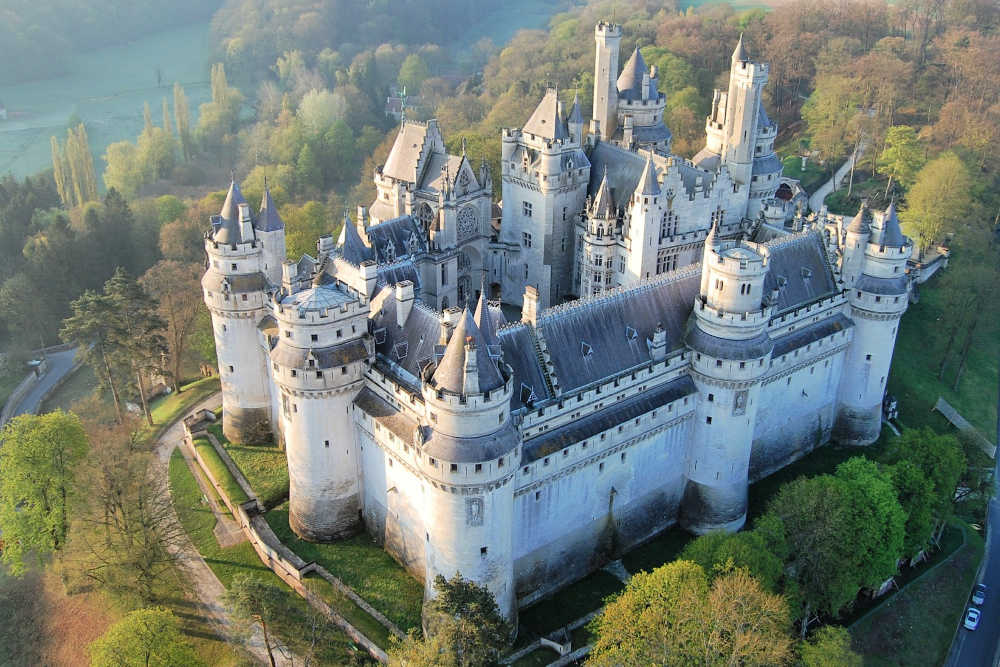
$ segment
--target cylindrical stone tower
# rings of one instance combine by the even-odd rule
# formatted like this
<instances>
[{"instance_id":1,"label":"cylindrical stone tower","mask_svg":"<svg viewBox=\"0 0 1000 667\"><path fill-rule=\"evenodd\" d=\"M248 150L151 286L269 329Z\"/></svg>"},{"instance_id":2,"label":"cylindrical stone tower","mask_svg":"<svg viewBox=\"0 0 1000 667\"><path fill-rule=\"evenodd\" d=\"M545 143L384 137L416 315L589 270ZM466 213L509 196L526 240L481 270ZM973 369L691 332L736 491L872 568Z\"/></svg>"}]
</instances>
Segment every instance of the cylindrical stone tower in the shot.
<instances>
[{"instance_id":1,"label":"cylindrical stone tower","mask_svg":"<svg viewBox=\"0 0 1000 667\"><path fill-rule=\"evenodd\" d=\"M912 242L902 234L893 203L884 213L875 217L864 252L862 273L849 283L847 275L843 275L849 298L850 316L854 323L853 338L847 352L839 394L839 407L833 435L834 439L844 444L867 445L877 441L881 431L882 405L900 319L908 306L908 279L906 275L906 263L912 251ZM847 248L844 256L846 265L851 248Z\"/></svg>"},{"instance_id":2,"label":"cylindrical stone tower","mask_svg":"<svg viewBox=\"0 0 1000 667\"><path fill-rule=\"evenodd\" d=\"M767 269L766 257L738 243L716 243L713 227L704 255L702 290L695 303L694 314L688 326L686 341L693 353L691 375L699 394L687 471L688 480L681 507L680 523L689 531L700 534L716 530L736 531L746 520L750 454L762 379L768 368L772 345L766 331L772 308L763 304L763 284Z\"/></svg>"},{"instance_id":3,"label":"cylindrical stone tower","mask_svg":"<svg viewBox=\"0 0 1000 667\"><path fill-rule=\"evenodd\" d=\"M271 305L279 330L279 339L270 356L272 371L280 396L281 429L284 438L289 474L290 527L303 539L325 541L353 533L360 527L360 502L357 446L351 413L353 401L362 387L364 373L373 349L366 329L369 307L367 297L348 288L316 280L311 287L292 294L278 293Z\"/></svg>"},{"instance_id":4,"label":"cylindrical stone tower","mask_svg":"<svg viewBox=\"0 0 1000 667\"><path fill-rule=\"evenodd\" d=\"M257 326L266 313L268 282L261 270L261 245L256 235L249 209L237 185L233 181L220 215L212 217L212 228L205 237L208 265L202 281L205 302L211 314L223 395L223 431L231 442L261 442L271 435L268 382L266 377L265 352L259 342Z\"/></svg>"},{"instance_id":5,"label":"cylindrical stone tower","mask_svg":"<svg viewBox=\"0 0 1000 667\"><path fill-rule=\"evenodd\" d=\"M618 93L616 83L618 76L620 46L622 35L621 25L609 22L601 21L595 27L595 41L596 45L593 108L593 119L597 124L601 139L608 140L614 135L617 128Z\"/></svg>"},{"instance_id":6,"label":"cylindrical stone tower","mask_svg":"<svg viewBox=\"0 0 1000 667\"><path fill-rule=\"evenodd\" d=\"M510 404L513 388L512 370L499 358L499 348L489 344L469 310L464 310L439 363L426 366L422 379L422 392L426 407L426 427L420 427L424 455L421 459L422 472L435 481L424 496L424 524L427 528L425 597L434 596L433 582L437 574L449 579L456 574L490 589L503 616L515 625L517 607L514 587L512 537L514 475L518 464L520 442L510 419Z\"/></svg>"}]
</instances>

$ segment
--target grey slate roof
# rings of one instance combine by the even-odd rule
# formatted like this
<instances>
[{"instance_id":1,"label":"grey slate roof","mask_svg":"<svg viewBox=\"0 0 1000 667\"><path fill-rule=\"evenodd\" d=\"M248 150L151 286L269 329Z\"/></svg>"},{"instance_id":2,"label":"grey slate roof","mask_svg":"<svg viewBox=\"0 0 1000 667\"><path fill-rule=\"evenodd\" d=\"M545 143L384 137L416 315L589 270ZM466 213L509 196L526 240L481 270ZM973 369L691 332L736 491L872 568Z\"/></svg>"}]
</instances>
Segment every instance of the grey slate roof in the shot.
<instances>
[{"instance_id":1,"label":"grey slate roof","mask_svg":"<svg viewBox=\"0 0 1000 667\"><path fill-rule=\"evenodd\" d=\"M855 283L855 289L878 295L899 296L907 294L907 279L905 275L901 275L890 278L885 278L873 277L866 274L862 274Z\"/></svg>"},{"instance_id":2,"label":"grey slate roof","mask_svg":"<svg viewBox=\"0 0 1000 667\"><path fill-rule=\"evenodd\" d=\"M581 108L579 102L578 94L575 94L574 99L573 106L567 119L567 123L575 123L580 124L584 123Z\"/></svg>"},{"instance_id":3,"label":"grey slate roof","mask_svg":"<svg viewBox=\"0 0 1000 667\"><path fill-rule=\"evenodd\" d=\"M393 286L405 280L411 281L414 285L415 292L419 293L421 285L419 272L409 258L398 263L379 266L377 270L378 284L385 286Z\"/></svg>"},{"instance_id":4,"label":"grey slate roof","mask_svg":"<svg viewBox=\"0 0 1000 667\"><path fill-rule=\"evenodd\" d=\"M754 338L743 340L732 340L720 338L707 333L697 326L695 319L691 318L688 323L685 335L685 342L694 350L712 357L733 360L746 360L759 358L764 356L772 349L773 344L767 333L763 332Z\"/></svg>"},{"instance_id":5,"label":"grey slate roof","mask_svg":"<svg viewBox=\"0 0 1000 667\"><path fill-rule=\"evenodd\" d=\"M901 230L894 201L892 201L884 213L882 219L882 232L880 242L881 245L891 247L902 247L906 245L906 240Z\"/></svg>"},{"instance_id":6,"label":"grey slate roof","mask_svg":"<svg viewBox=\"0 0 1000 667\"><path fill-rule=\"evenodd\" d=\"M851 221L846 228L846 231L854 233L863 234L869 233L870 229L868 218L868 212L867 205L863 203L858 212Z\"/></svg>"},{"instance_id":7,"label":"grey slate roof","mask_svg":"<svg viewBox=\"0 0 1000 667\"><path fill-rule=\"evenodd\" d=\"M372 331L377 355L383 360L399 367L407 373L399 378L412 390L420 392L419 375L424 366L435 361L435 348L440 338L440 317L417 300L412 306L405 327L399 327L396 313L397 303L394 289L384 286L372 299L373 314L371 320ZM380 303L378 311L374 311L375 305Z\"/></svg>"},{"instance_id":8,"label":"grey slate roof","mask_svg":"<svg viewBox=\"0 0 1000 667\"><path fill-rule=\"evenodd\" d=\"M809 302L834 294L838 291L827 257L821 233L815 229L801 233L787 236L760 245L770 250L769 269L764 282L764 294L768 296L775 287L779 287L780 278L784 278L776 304L776 315Z\"/></svg>"},{"instance_id":9,"label":"grey slate roof","mask_svg":"<svg viewBox=\"0 0 1000 667\"><path fill-rule=\"evenodd\" d=\"M328 347L307 349L290 346L281 341L277 344L270 354L272 361L289 368L312 370L318 370L336 368L368 357L367 349L361 340L353 340L337 345ZM312 368L307 364L310 357L316 362Z\"/></svg>"},{"instance_id":10,"label":"grey slate roof","mask_svg":"<svg viewBox=\"0 0 1000 667\"><path fill-rule=\"evenodd\" d=\"M436 136L429 136L430 125L413 121L406 121L402 125L388 157L382 168L382 174L403 181L416 183L421 175L418 171L422 165L420 157L426 157L437 149L443 150L443 146L437 146Z\"/></svg>"},{"instance_id":11,"label":"grey slate roof","mask_svg":"<svg viewBox=\"0 0 1000 667\"><path fill-rule=\"evenodd\" d=\"M589 214L591 218L598 219L610 219L614 214L614 202L611 194L607 176L607 171L605 168L605 172L597 191L593 198Z\"/></svg>"},{"instance_id":12,"label":"grey slate roof","mask_svg":"<svg viewBox=\"0 0 1000 667\"><path fill-rule=\"evenodd\" d=\"M497 327L494 323L493 319L486 296L486 291L482 289L475 311L474 321L481 332L488 345L497 345L498 343L496 332Z\"/></svg>"},{"instance_id":13,"label":"grey slate roof","mask_svg":"<svg viewBox=\"0 0 1000 667\"><path fill-rule=\"evenodd\" d=\"M649 70L637 45L616 82L619 97L633 101L642 99L642 85L643 77ZM650 91L650 97L657 95L657 91Z\"/></svg>"},{"instance_id":14,"label":"grey slate roof","mask_svg":"<svg viewBox=\"0 0 1000 667\"><path fill-rule=\"evenodd\" d=\"M527 463L540 459L629 421L669 403L689 395L695 394L697 390L689 376L685 375L654 389L649 390L619 403L615 403L599 412L584 417L565 426L546 432L539 437L527 440L524 444L522 462Z\"/></svg>"},{"instance_id":15,"label":"grey slate roof","mask_svg":"<svg viewBox=\"0 0 1000 667\"><path fill-rule=\"evenodd\" d=\"M236 182L232 181L225 201L218 217L218 225L214 231L213 238L216 242L226 244L233 244L241 242L241 236L239 228L239 205L246 202Z\"/></svg>"},{"instance_id":16,"label":"grey slate roof","mask_svg":"<svg viewBox=\"0 0 1000 667\"><path fill-rule=\"evenodd\" d=\"M433 374L433 380L438 388L458 394L462 394L464 385L466 354L465 346L467 339L471 339L476 357L479 389L480 392L488 392L503 386L504 381L496 364L489 354L488 342L476 324L470 311L467 307L461 315L442 357Z\"/></svg>"},{"instance_id":17,"label":"grey slate roof","mask_svg":"<svg viewBox=\"0 0 1000 667\"><path fill-rule=\"evenodd\" d=\"M776 174L781 172L783 167L782 163L778 157L774 154L761 157L755 157L752 164L752 175L757 175Z\"/></svg>"},{"instance_id":18,"label":"grey slate roof","mask_svg":"<svg viewBox=\"0 0 1000 667\"><path fill-rule=\"evenodd\" d=\"M545 340L561 390L567 392L615 375L651 360L648 344L657 325L661 323L667 334L668 348L673 351L683 346L682 335L700 285L700 265L695 265L628 289L615 290L598 297L582 300L544 311L538 319L537 328Z\"/></svg>"},{"instance_id":19,"label":"grey slate roof","mask_svg":"<svg viewBox=\"0 0 1000 667\"><path fill-rule=\"evenodd\" d=\"M374 420L406 443L412 443L414 433L417 427L417 422L401 411L395 408L381 398L367 386L359 392L353 403Z\"/></svg>"},{"instance_id":20,"label":"grey slate roof","mask_svg":"<svg viewBox=\"0 0 1000 667\"><path fill-rule=\"evenodd\" d=\"M594 195L599 188L604 170L608 169L608 180L612 195L616 201L623 201L631 196L637 188L647 159L641 154L607 142L598 142L590 154L591 167L588 194ZM676 169L682 180L686 193L694 192L697 177L701 175L707 184L715 175L691 164L675 159L672 169ZM664 163L654 158L654 163L659 162L658 166L662 171Z\"/></svg>"},{"instance_id":21,"label":"grey slate roof","mask_svg":"<svg viewBox=\"0 0 1000 667\"><path fill-rule=\"evenodd\" d=\"M269 189L265 188L258 217L254 225L257 230L267 232L282 230L285 226L272 199Z\"/></svg>"},{"instance_id":22,"label":"grey slate roof","mask_svg":"<svg viewBox=\"0 0 1000 667\"><path fill-rule=\"evenodd\" d=\"M639 185L636 190L636 193L642 195L657 195L661 192L657 180L655 166L653 165L651 157L647 157L647 160L640 178Z\"/></svg>"},{"instance_id":23,"label":"grey slate roof","mask_svg":"<svg viewBox=\"0 0 1000 667\"><path fill-rule=\"evenodd\" d=\"M238 294L258 292L267 288L268 284L267 280L263 273L257 272L250 274L240 274L225 276L214 271L204 273L202 284L204 288L215 291L223 291L224 284L228 284L228 289L230 293Z\"/></svg>"},{"instance_id":24,"label":"grey slate roof","mask_svg":"<svg viewBox=\"0 0 1000 667\"><path fill-rule=\"evenodd\" d=\"M732 60L738 62L747 61L750 59L743 42L743 34L741 33L738 43L732 56Z\"/></svg>"},{"instance_id":25,"label":"grey slate roof","mask_svg":"<svg viewBox=\"0 0 1000 667\"><path fill-rule=\"evenodd\" d=\"M564 139L569 137L564 121L560 116L557 90L549 88L523 128L524 132L548 139Z\"/></svg>"},{"instance_id":26,"label":"grey slate roof","mask_svg":"<svg viewBox=\"0 0 1000 667\"><path fill-rule=\"evenodd\" d=\"M392 263L405 256L427 251L426 240L417 221L411 216L404 216L370 226L365 230L369 241L370 250L374 250L377 263L381 264ZM392 250L390 254L390 245Z\"/></svg>"},{"instance_id":27,"label":"grey slate roof","mask_svg":"<svg viewBox=\"0 0 1000 667\"><path fill-rule=\"evenodd\" d=\"M768 127L775 125L773 121L769 118L763 105L764 104L760 104L758 108L759 109L758 116L758 129Z\"/></svg>"},{"instance_id":28,"label":"grey slate roof","mask_svg":"<svg viewBox=\"0 0 1000 667\"><path fill-rule=\"evenodd\" d=\"M664 125L661 120L655 124L648 126L637 126L633 128L632 135L639 143L655 143L669 140L672 136L671 131ZM617 133L621 134L621 127Z\"/></svg>"},{"instance_id":29,"label":"grey slate roof","mask_svg":"<svg viewBox=\"0 0 1000 667\"><path fill-rule=\"evenodd\" d=\"M425 440L422 451L435 458L447 462L468 463L494 460L508 452L517 444L518 437L510 420L497 431L486 436L457 438L439 433L430 428L423 427ZM511 462L512 467L516 462Z\"/></svg>"},{"instance_id":30,"label":"grey slate roof","mask_svg":"<svg viewBox=\"0 0 1000 667\"><path fill-rule=\"evenodd\" d=\"M355 224L349 217L345 216L340 242L341 252L343 259L356 266L360 266L363 261L375 259L375 253L371 248L364 244L359 235Z\"/></svg>"},{"instance_id":31,"label":"grey slate roof","mask_svg":"<svg viewBox=\"0 0 1000 667\"><path fill-rule=\"evenodd\" d=\"M837 313L833 316L784 336L773 339L774 343L772 358L776 358L789 353L821 339L854 326L853 322L841 313Z\"/></svg>"},{"instance_id":32,"label":"grey slate roof","mask_svg":"<svg viewBox=\"0 0 1000 667\"><path fill-rule=\"evenodd\" d=\"M523 323L515 323L500 329L497 335L502 349L504 362L512 368L514 376L514 390L512 398L512 409L516 409L531 402L539 402L551 397L546 383L544 374L535 351L534 341L530 327Z\"/></svg>"},{"instance_id":33,"label":"grey slate roof","mask_svg":"<svg viewBox=\"0 0 1000 667\"><path fill-rule=\"evenodd\" d=\"M700 168L705 170L712 171L716 170L719 166L721 162L721 156L706 147L697 153L691 161Z\"/></svg>"}]
</instances>

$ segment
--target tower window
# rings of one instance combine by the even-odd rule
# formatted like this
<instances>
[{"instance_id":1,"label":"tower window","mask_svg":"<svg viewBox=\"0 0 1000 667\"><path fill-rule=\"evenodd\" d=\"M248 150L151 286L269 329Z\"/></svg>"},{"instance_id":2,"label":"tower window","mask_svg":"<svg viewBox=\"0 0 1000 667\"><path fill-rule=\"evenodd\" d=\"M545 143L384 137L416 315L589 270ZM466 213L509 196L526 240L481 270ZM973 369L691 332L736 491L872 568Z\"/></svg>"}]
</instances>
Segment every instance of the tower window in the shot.
<instances>
[{"instance_id":1,"label":"tower window","mask_svg":"<svg viewBox=\"0 0 1000 667\"><path fill-rule=\"evenodd\" d=\"M237 270L237 265L236 263L232 263L231 265L231 269L233 270Z\"/></svg>"},{"instance_id":2,"label":"tower window","mask_svg":"<svg viewBox=\"0 0 1000 667\"><path fill-rule=\"evenodd\" d=\"M316 378L320 379L321 378L323 377L323 371L316 371Z\"/></svg>"},{"instance_id":3,"label":"tower window","mask_svg":"<svg viewBox=\"0 0 1000 667\"><path fill-rule=\"evenodd\" d=\"M527 232L522 232L522 242L524 247L528 248L532 247L532 238L531 234Z\"/></svg>"},{"instance_id":4,"label":"tower window","mask_svg":"<svg viewBox=\"0 0 1000 667\"><path fill-rule=\"evenodd\" d=\"M707 400L710 402L714 402L714 394L709 392Z\"/></svg>"},{"instance_id":5,"label":"tower window","mask_svg":"<svg viewBox=\"0 0 1000 667\"><path fill-rule=\"evenodd\" d=\"M312 334L311 333L310 338L312 342L317 342L318 340L318 334Z\"/></svg>"},{"instance_id":6,"label":"tower window","mask_svg":"<svg viewBox=\"0 0 1000 667\"><path fill-rule=\"evenodd\" d=\"M484 557L486 556L488 552L488 548L486 546L482 546L480 550L481 556Z\"/></svg>"},{"instance_id":7,"label":"tower window","mask_svg":"<svg viewBox=\"0 0 1000 667\"><path fill-rule=\"evenodd\" d=\"M293 369L290 371L291 377L296 377L297 375L297 370Z\"/></svg>"},{"instance_id":8,"label":"tower window","mask_svg":"<svg viewBox=\"0 0 1000 667\"><path fill-rule=\"evenodd\" d=\"M522 204L522 212L524 217L531 218L532 216L532 202L523 201Z\"/></svg>"},{"instance_id":9,"label":"tower window","mask_svg":"<svg viewBox=\"0 0 1000 667\"><path fill-rule=\"evenodd\" d=\"M248 295L244 293L241 296L242 301L247 301L248 299Z\"/></svg>"},{"instance_id":10,"label":"tower window","mask_svg":"<svg viewBox=\"0 0 1000 667\"><path fill-rule=\"evenodd\" d=\"M716 360L716 367L722 367L722 360Z\"/></svg>"},{"instance_id":11,"label":"tower window","mask_svg":"<svg viewBox=\"0 0 1000 667\"><path fill-rule=\"evenodd\" d=\"M706 424L712 424L712 418L711 416L707 416L706 419Z\"/></svg>"},{"instance_id":12,"label":"tower window","mask_svg":"<svg viewBox=\"0 0 1000 667\"><path fill-rule=\"evenodd\" d=\"M287 338L291 338L292 334L290 330L286 330L285 333L285 337Z\"/></svg>"},{"instance_id":13,"label":"tower window","mask_svg":"<svg viewBox=\"0 0 1000 667\"><path fill-rule=\"evenodd\" d=\"M324 442L324 446L327 448L329 448L330 442L329 440L325 440Z\"/></svg>"},{"instance_id":14,"label":"tower window","mask_svg":"<svg viewBox=\"0 0 1000 667\"><path fill-rule=\"evenodd\" d=\"M536 491L535 494L535 499L536 501L540 500L540 491Z\"/></svg>"},{"instance_id":15,"label":"tower window","mask_svg":"<svg viewBox=\"0 0 1000 667\"><path fill-rule=\"evenodd\" d=\"M233 365L229 365L229 372L234 372L234 367Z\"/></svg>"},{"instance_id":16,"label":"tower window","mask_svg":"<svg viewBox=\"0 0 1000 667\"><path fill-rule=\"evenodd\" d=\"M454 463L450 464L450 471L453 472L453 473L458 471L458 465Z\"/></svg>"},{"instance_id":17,"label":"tower window","mask_svg":"<svg viewBox=\"0 0 1000 667\"><path fill-rule=\"evenodd\" d=\"M482 464L475 464L475 472L477 473L481 473L483 468Z\"/></svg>"}]
</instances>

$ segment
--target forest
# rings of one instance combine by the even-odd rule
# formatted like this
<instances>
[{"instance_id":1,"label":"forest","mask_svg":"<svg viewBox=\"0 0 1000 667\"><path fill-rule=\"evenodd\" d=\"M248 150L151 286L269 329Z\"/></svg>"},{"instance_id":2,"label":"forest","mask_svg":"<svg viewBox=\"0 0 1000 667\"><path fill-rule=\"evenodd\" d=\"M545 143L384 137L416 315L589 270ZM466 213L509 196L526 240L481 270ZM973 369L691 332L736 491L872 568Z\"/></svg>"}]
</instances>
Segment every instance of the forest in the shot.
<instances>
[{"instance_id":1,"label":"forest","mask_svg":"<svg viewBox=\"0 0 1000 667\"><path fill-rule=\"evenodd\" d=\"M176 391L215 359L210 322L199 296L203 235L233 172L253 206L268 185L286 224L290 258L313 252L318 235L338 232L345 211L373 200L372 171L385 160L399 124L385 113L386 98L406 88L409 118L438 118L450 148L488 159L499 174L500 128L523 125L548 85L557 85L566 104L577 94L587 116L593 87L593 24L613 14L624 26L623 58L638 45L647 63L658 66L675 153L689 158L704 145L704 120L714 87L724 87L733 46L741 33L752 56L771 64L764 106L781 127L777 146L788 174L813 191L852 153L860 155L848 185L826 199L831 212L853 216L864 200L879 210L895 200L907 233L927 257L950 248L951 266L928 290L919 311L949 324L923 336L936 381L968 401L991 371L994 388L1000 300L990 291L999 278L997 230L1000 210L1000 8L990 0L813 0L745 10L718 3L680 11L675 4L638 0L566 3L545 30L522 30L508 44L456 39L477 8L468 0L357 3L350 0L228 0L218 5L188 2L158 7L104 0L33 4L6 2L0 42L9 81L55 73L72 54L116 38L140 39L146 27L212 18L215 52L205 71L211 99L192 109L182 84L167 81L145 105L143 129L133 140L114 143L94 160L85 123L74 117L52 140L53 169L22 180L0 177L0 401L35 348L62 342L102 341L87 353L100 389L83 424L52 420L74 442L103 442L127 459L135 445L121 404L143 399L143 377L151 369ZM629 609L665 581L687 585L692 603L714 605L734 591L780 612L765 663L837 655L854 661L837 630L796 640L793 619L801 631L849 617L856 595L893 573L897 558L919 555L957 514L980 521L984 507L953 503L955 486L980 489L983 481L969 472L975 449L929 432L907 431L911 448L890 447L778 492L761 520L738 538L694 542L684 555L698 568L680 567L636 584L592 631L602 638L594 662L612 664L633 659L614 637L630 627ZM821 512L808 501L820 495L863 522L829 524L826 560L808 558L808 511ZM118 563L111 575L114 614L164 603L159 582L137 589L126 563ZM926 396L908 396L918 385L904 367L889 381L911 416L929 411ZM851 576L825 577L849 540L865 540L871 559L852 561ZM115 474L143 473L128 491L135 503L160 492L143 461ZM86 507L84 516L66 518L62 532L37 548L59 553L78 520L95 518L102 508ZM151 328L132 338L118 316L134 306ZM995 419L995 399L988 406L971 416L978 425ZM727 561L751 572L754 584L725 569ZM86 475L108 461L78 463ZM412 638L403 649L419 653L427 648ZM108 476L107 494L125 477ZM701 620L680 614L678 624Z\"/></svg>"}]
</instances>

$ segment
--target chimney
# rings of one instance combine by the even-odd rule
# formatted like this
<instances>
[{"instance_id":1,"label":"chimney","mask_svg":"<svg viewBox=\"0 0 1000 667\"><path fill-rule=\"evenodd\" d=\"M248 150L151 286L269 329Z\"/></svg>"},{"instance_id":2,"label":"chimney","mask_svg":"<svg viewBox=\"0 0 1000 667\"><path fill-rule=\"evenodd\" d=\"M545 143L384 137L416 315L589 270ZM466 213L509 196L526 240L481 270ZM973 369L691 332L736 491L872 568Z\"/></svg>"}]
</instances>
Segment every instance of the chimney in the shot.
<instances>
[{"instance_id":1,"label":"chimney","mask_svg":"<svg viewBox=\"0 0 1000 667\"><path fill-rule=\"evenodd\" d=\"M534 286L528 285L525 289L523 300L522 313L522 321L527 323L536 324L538 311L538 291Z\"/></svg>"},{"instance_id":2,"label":"chimney","mask_svg":"<svg viewBox=\"0 0 1000 667\"><path fill-rule=\"evenodd\" d=\"M251 213L249 205L246 203L241 203L239 206L239 224L241 241L246 242L253 240L254 236Z\"/></svg>"},{"instance_id":3,"label":"chimney","mask_svg":"<svg viewBox=\"0 0 1000 667\"><path fill-rule=\"evenodd\" d=\"M661 361L666 357L667 349L667 337L661 323L658 323L651 340L650 344L650 352L651 358L655 361Z\"/></svg>"},{"instance_id":4,"label":"chimney","mask_svg":"<svg viewBox=\"0 0 1000 667\"><path fill-rule=\"evenodd\" d=\"M623 143L627 148L631 148L633 139L633 120L631 115L626 115L624 119L623 130Z\"/></svg>"},{"instance_id":5,"label":"chimney","mask_svg":"<svg viewBox=\"0 0 1000 667\"><path fill-rule=\"evenodd\" d=\"M362 227L366 229L370 225L370 220L367 208L361 205L357 205L357 220L362 223Z\"/></svg>"},{"instance_id":6,"label":"chimney","mask_svg":"<svg viewBox=\"0 0 1000 667\"><path fill-rule=\"evenodd\" d=\"M294 293L294 285L297 274L297 267L296 263L290 260L287 260L282 263L282 287L287 294L291 294Z\"/></svg>"},{"instance_id":7,"label":"chimney","mask_svg":"<svg viewBox=\"0 0 1000 667\"><path fill-rule=\"evenodd\" d=\"M465 342L465 362L464 371L463 392L466 396L480 393L479 388L476 350L473 339L470 335Z\"/></svg>"},{"instance_id":8,"label":"chimney","mask_svg":"<svg viewBox=\"0 0 1000 667\"><path fill-rule=\"evenodd\" d=\"M441 317L441 332L439 342L440 345L447 345L455 328L459 316L462 312L456 308L451 308L442 312Z\"/></svg>"},{"instance_id":9,"label":"chimney","mask_svg":"<svg viewBox=\"0 0 1000 667\"><path fill-rule=\"evenodd\" d=\"M332 235L326 235L318 237L317 246L318 259L322 260L325 257L329 256L333 251L335 246Z\"/></svg>"},{"instance_id":10,"label":"chimney","mask_svg":"<svg viewBox=\"0 0 1000 667\"><path fill-rule=\"evenodd\" d=\"M412 308L414 300L414 286L412 282L408 280L404 280L396 285L396 305L397 323L400 328L404 327Z\"/></svg>"},{"instance_id":11,"label":"chimney","mask_svg":"<svg viewBox=\"0 0 1000 667\"><path fill-rule=\"evenodd\" d=\"M647 101L650 97L650 85L651 81L649 72L645 72L644 71L641 86L642 101Z\"/></svg>"}]
</instances>

